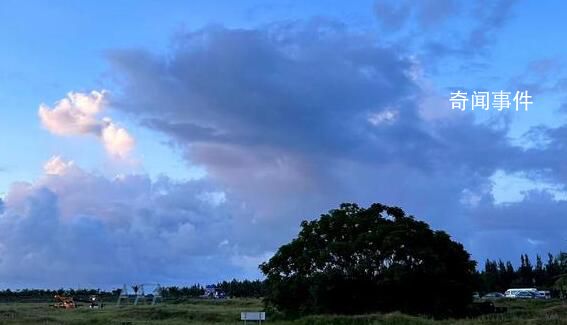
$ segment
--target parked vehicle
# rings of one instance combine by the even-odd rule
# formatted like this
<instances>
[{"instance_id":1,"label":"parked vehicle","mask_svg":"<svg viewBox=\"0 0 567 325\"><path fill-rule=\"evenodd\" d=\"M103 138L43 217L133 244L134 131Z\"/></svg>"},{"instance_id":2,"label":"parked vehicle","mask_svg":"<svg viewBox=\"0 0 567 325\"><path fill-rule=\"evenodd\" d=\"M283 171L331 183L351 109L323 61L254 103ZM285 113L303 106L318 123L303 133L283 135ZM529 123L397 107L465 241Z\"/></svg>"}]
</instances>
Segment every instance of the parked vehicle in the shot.
<instances>
[{"instance_id":1,"label":"parked vehicle","mask_svg":"<svg viewBox=\"0 0 567 325\"><path fill-rule=\"evenodd\" d=\"M490 292L492 293L488 293L481 297L483 298L480 299L487 300L499 300L505 298L505 296L503 293L497 292Z\"/></svg>"},{"instance_id":2,"label":"parked vehicle","mask_svg":"<svg viewBox=\"0 0 567 325\"><path fill-rule=\"evenodd\" d=\"M546 291L544 291L541 290L536 293L536 298L539 299L551 299L551 295L550 291L544 290Z\"/></svg>"},{"instance_id":3,"label":"parked vehicle","mask_svg":"<svg viewBox=\"0 0 567 325\"><path fill-rule=\"evenodd\" d=\"M532 291L519 291L521 292L517 292L513 297L515 299L535 299L537 294Z\"/></svg>"},{"instance_id":4,"label":"parked vehicle","mask_svg":"<svg viewBox=\"0 0 567 325\"><path fill-rule=\"evenodd\" d=\"M506 290L505 294L506 298L515 298L516 294L520 292L532 292L534 295L539 291L535 288L513 288L515 289L510 289Z\"/></svg>"}]
</instances>

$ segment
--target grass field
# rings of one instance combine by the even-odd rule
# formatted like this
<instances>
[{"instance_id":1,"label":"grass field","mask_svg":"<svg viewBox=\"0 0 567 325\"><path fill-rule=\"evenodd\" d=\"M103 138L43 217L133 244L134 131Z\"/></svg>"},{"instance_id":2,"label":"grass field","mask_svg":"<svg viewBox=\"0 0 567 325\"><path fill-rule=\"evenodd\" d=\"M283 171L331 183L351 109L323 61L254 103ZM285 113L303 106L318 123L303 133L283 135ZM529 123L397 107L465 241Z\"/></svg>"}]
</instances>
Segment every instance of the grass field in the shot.
<instances>
[{"instance_id":1,"label":"grass field","mask_svg":"<svg viewBox=\"0 0 567 325\"><path fill-rule=\"evenodd\" d=\"M74 310L57 310L49 307L47 303L8 303L0 304L0 324L157 324L242 324L239 317L241 311L257 311L263 309L260 300L250 299L234 299L223 301L191 301L180 303L165 303L154 306L129 306L118 308L111 302L102 310L92 310L85 307L81 307ZM561 301L507 301L496 305L509 307L506 314L487 315L472 319L449 320L437 321L425 318L409 316L397 313L350 316L336 316L330 315L312 316L294 320L273 319L269 312L267 324L339 324L343 325L360 324L390 324L394 325L413 324L430 324L434 325L453 324L567 324L567 305Z\"/></svg>"}]
</instances>

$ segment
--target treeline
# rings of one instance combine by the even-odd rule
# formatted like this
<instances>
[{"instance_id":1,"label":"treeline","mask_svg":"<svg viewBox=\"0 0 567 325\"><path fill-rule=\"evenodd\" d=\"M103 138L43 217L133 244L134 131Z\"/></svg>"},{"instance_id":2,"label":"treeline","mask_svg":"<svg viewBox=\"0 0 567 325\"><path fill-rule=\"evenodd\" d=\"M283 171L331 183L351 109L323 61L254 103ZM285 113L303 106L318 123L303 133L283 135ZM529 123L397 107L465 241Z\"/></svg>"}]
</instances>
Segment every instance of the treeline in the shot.
<instances>
[{"instance_id":1,"label":"treeline","mask_svg":"<svg viewBox=\"0 0 567 325\"><path fill-rule=\"evenodd\" d=\"M541 289L547 289L559 294L560 287L558 283L563 275L567 275L567 252L561 252L556 256L549 253L544 261L538 254L534 261L526 254L521 255L519 265L516 269L510 261L494 260L486 260L483 270L477 273L477 290L481 293L496 292L503 292L509 288L520 287L535 287ZM0 290L0 302L35 302L52 301L55 295L63 295L75 297L79 302L83 300L87 301L89 296L96 295L106 301L116 299L120 291L119 289L108 291L97 289L59 289L55 290L43 289L31 289L13 290ZM234 279L230 281L222 281L213 286L227 297L243 298L252 297L257 298L266 296L268 290L265 281L257 280L238 280ZM176 286L162 287L162 296L166 299L196 298L205 296L206 292L205 287L199 284L181 287Z\"/></svg>"},{"instance_id":2,"label":"treeline","mask_svg":"<svg viewBox=\"0 0 567 325\"><path fill-rule=\"evenodd\" d=\"M232 281L223 281L213 285L216 291L221 292L226 297L244 298L251 297L257 298L265 296L266 288L264 281L256 280L251 281L247 280L240 281L240 280L233 279ZM166 299L193 298L205 296L207 292L204 286L197 284L189 287L175 287L177 286L163 288L162 294Z\"/></svg>"},{"instance_id":3,"label":"treeline","mask_svg":"<svg viewBox=\"0 0 567 325\"><path fill-rule=\"evenodd\" d=\"M13 290L8 289L4 290L0 290L0 302L49 302L53 301L55 295L73 296L77 302L85 301L86 302L91 295L96 295L105 300L118 295L118 289L111 292L94 289L59 289L55 290L43 289L31 289Z\"/></svg>"},{"instance_id":4,"label":"treeline","mask_svg":"<svg viewBox=\"0 0 567 325\"><path fill-rule=\"evenodd\" d=\"M563 274L567 274L567 253L561 252L556 256L549 254L544 262L541 257L537 254L535 261L531 261L527 253L520 256L520 264L516 269L510 261L504 262L501 260L486 260L484 270L478 274L478 288L481 293L491 292L495 291L502 292L510 288L519 287L534 287L542 289L558 289L557 282Z\"/></svg>"},{"instance_id":5,"label":"treeline","mask_svg":"<svg viewBox=\"0 0 567 325\"><path fill-rule=\"evenodd\" d=\"M240 298L241 297L256 297L254 298L263 297L266 293L267 288L266 288L265 281L256 280L252 281L247 280L241 281L234 279L229 282L225 281L221 282L216 285L222 292L226 293L227 296Z\"/></svg>"},{"instance_id":6,"label":"treeline","mask_svg":"<svg viewBox=\"0 0 567 325\"><path fill-rule=\"evenodd\" d=\"M177 287L175 286L162 288L162 296L165 298L171 298L175 299L182 298L193 298L203 296L205 293L205 288L200 285L196 284L190 287Z\"/></svg>"},{"instance_id":7,"label":"treeline","mask_svg":"<svg viewBox=\"0 0 567 325\"><path fill-rule=\"evenodd\" d=\"M106 301L112 301L117 299L121 289L115 289L111 291L106 291L98 289L59 289L55 290L45 289L29 289L13 290L7 289L5 290L0 290L0 302L52 302L55 295L61 295L73 297L78 302L87 302L91 295L96 295ZM264 281L256 280L252 281L248 280L241 281L234 279L231 281L222 281L213 286L217 292L222 292L225 297L245 298L250 297L258 298L264 296L266 289ZM181 287L176 286L166 287L162 287L162 296L165 300L174 299L194 298L205 297L207 292L206 287L199 284Z\"/></svg>"},{"instance_id":8,"label":"treeline","mask_svg":"<svg viewBox=\"0 0 567 325\"><path fill-rule=\"evenodd\" d=\"M266 287L264 281L256 280L252 281L248 280L239 281L239 280L234 279L231 281L223 281L213 285L214 289L225 297L242 298L258 298L263 297L266 292ZM199 284L195 284L190 287L168 287L164 288L162 293L165 298L179 299L180 298L195 298L204 296L208 293L203 286Z\"/></svg>"}]
</instances>

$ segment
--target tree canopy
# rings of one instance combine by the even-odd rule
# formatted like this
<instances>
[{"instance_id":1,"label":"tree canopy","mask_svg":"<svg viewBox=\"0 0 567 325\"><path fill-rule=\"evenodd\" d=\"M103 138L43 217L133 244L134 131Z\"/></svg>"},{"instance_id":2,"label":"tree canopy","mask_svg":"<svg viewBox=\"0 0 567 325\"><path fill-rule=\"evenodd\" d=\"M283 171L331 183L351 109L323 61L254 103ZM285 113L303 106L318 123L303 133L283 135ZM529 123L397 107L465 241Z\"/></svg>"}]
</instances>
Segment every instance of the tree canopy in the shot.
<instances>
[{"instance_id":1,"label":"tree canopy","mask_svg":"<svg viewBox=\"0 0 567 325\"><path fill-rule=\"evenodd\" d=\"M269 261L259 266L266 277L267 291L265 302L288 314L329 313L340 313L351 314L369 312L398 310L408 313L442 316L457 316L465 312L466 306L471 302L474 283L475 263L460 243L451 240L450 236L442 231L433 231L426 223L405 215L403 209L373 203L368 209L346 203L313 221L303 221L298 236L289 243L281 247Z\"/></svg>"}]
</instances>

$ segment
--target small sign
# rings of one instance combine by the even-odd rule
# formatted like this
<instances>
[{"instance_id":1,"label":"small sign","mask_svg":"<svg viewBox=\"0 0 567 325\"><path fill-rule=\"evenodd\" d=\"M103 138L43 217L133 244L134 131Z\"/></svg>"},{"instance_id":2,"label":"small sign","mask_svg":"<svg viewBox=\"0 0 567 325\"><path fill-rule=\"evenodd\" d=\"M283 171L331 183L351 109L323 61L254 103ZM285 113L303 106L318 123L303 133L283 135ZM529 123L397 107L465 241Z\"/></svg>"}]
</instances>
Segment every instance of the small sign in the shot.
<instances>
[{"instance_id":1,"label":"small sign","mask_svg":"<svg viewBox=\"0 0 567 325\"><path fill-rule=\"evenodd\" d=\"M241 320L244 321L264 321L266 320L265 316L265 312L241 312Z\"/></svg>"}]
</instances>

